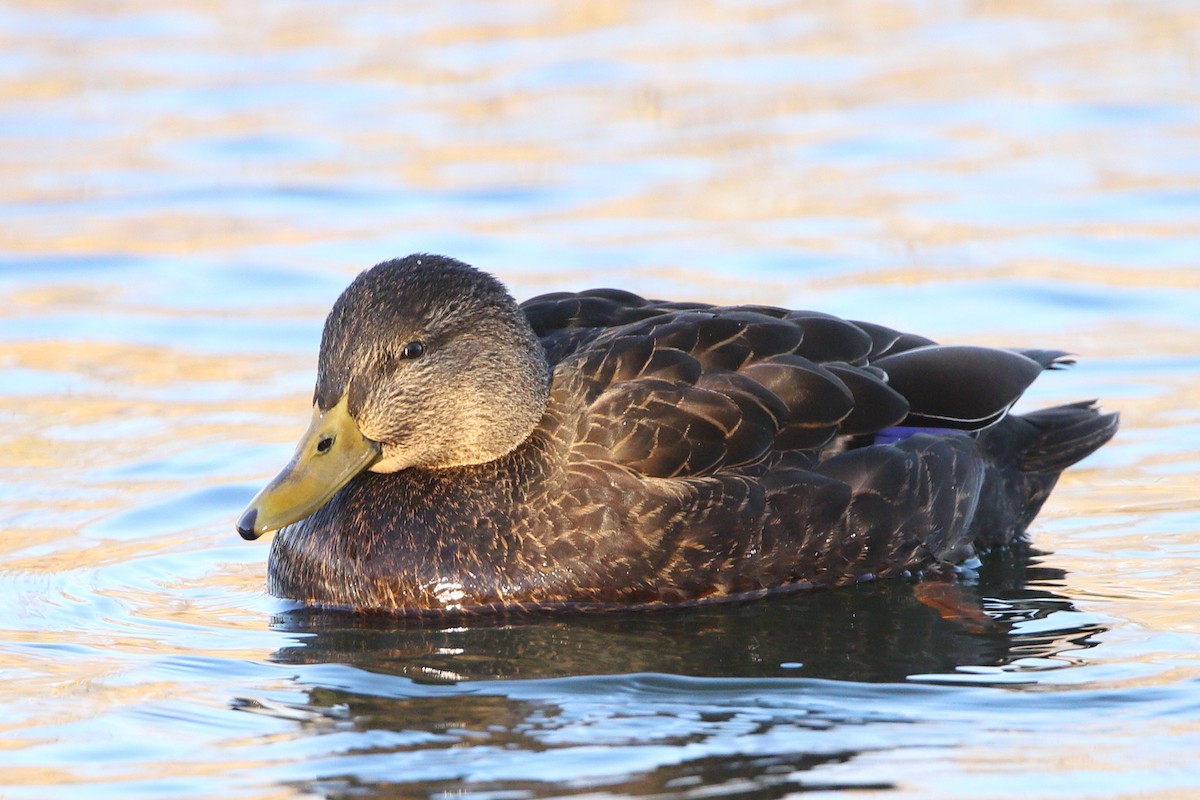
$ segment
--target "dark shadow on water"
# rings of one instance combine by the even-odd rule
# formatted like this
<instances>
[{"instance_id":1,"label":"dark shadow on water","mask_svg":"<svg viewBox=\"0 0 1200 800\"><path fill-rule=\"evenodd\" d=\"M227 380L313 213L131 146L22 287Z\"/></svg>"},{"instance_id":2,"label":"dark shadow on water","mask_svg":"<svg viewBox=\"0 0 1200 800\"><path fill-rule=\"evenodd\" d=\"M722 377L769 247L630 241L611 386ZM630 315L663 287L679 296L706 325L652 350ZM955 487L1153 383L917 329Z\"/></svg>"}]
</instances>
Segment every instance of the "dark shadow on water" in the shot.
<instances>
[{"instance_id":1,"label":"dark shadow on water","mask_svg":"<svg viewBox=\"0 0 1200 800\"><path fill-rule=\"evenodd\" d=\"M321 780L303 783L303 790L327 797L432 797L448 792L470 796L551 797L602 791L622 796L715 796L766 800L800 792L846 789L886 791L891 784L869 775L829 785L821 769L850 762L881 745L863 734L875 722L911 727L908 709L871 716L873 697L902 698L915 688L909 676L962 676L959 668L1000 668L1026 658L1067 667L1068 653L1092 647L1102 627L1055 625L1051 615L1075 609L1051 588L1064 574L1038 565L1036 554L1024 551L993 555L965 591L995 623L982 634L945 618L920 599L913 585L894 582L677 612L419 622L330 612L298 611L278 616L273 627L298 634L298 643L274 654L281 664L344 664L362 671L361 688L342 669L328 685L307 672L297 686L308 694L305 712L329 720L329 730L401 736L392 747L375 742L355 765L340 759ZM488 754L545 759L588 738L593 715L606 721L596 746L613 748L611 769L597 780L546 779L538 768L514 777L506 766L493 778ZM621 753L648 745L700 749L701 753L629 770ZM534 697L511 682L605 675L608 683L584 695L576 682L540 683ZM812 683L820 703L792 707L805 685L776 678L822 679L846 684ZM626 713L647 718L635 734L611 738ZM395 777L379 778L380 757L395 759ZM779 751L749 745L755 739L790 743ZM402 679L382 692L372 675ZM647 695L637 693L648 679L666 681ZM715 701L706 693L732 691L736 701ZM926 695L916 691L910 702L918 705ZM707 679L696 684L671 675ZM429 772L438 757L451 760ZM451 684L472 681L462 692ZM917 744L900 740L887 748Z\"/></svg>"}]
</instances>

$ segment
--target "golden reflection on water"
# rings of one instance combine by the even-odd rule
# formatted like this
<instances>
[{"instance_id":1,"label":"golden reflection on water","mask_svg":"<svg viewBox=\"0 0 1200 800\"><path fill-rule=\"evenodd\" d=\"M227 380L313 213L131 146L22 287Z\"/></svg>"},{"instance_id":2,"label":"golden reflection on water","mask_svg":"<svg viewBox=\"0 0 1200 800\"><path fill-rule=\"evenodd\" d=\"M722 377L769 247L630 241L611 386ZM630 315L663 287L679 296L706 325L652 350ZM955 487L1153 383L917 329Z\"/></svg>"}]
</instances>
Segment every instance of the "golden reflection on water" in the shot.
<instances>
[{"instance_id":1,"label":"golden reflection on water","mask_svg":"<svg viewBox=\"0 0 1200 800\"><path fill-rule=\"evenodd\" d=\"M0 633L7 641L102 648L93 658L41 661L19 691L103 679L105 652L197 653L195 642L170 644L162 638L161 624L176 623L212 630L239 628L262 631L264 616L239 604L261 593L263 576L260 556L241 563L214 563L202 578L182 581L175 575L134 574L136 581L104 579L106 571L128 565L153 564L156 557L202 557L205 550L224 545L232 535L223 506L208 514L222 520L220 525L175 523L164 513L153 536L122 533L121 515L192 493L216 476L185 477L157 475L145 464L164 463L194 448L231 449L256 441L283 441L293 434L293 421L282 411L291 406L303 414L305 401L272 397L261 379L269 364L253 356L232 357L165 346L92 339L56 339L8 343L3 366L81 378L80 387L45 395L0 394L0 413L7 422L0 434L6 460L0 471L12 488L4 503L6 536L0 538L5 573L30 590L0 599L0 605L20 610L27 623ZM0 665L31 671L28 651L11 656L0 651ZM220 392L210 401L191 399L206 394L204 386L238 387L236 403ZM312 359L271 358L269 369L307 367ZM111 617L90 609L98 600L115 602ZM55 589L73 571L82 576L79 586ZM227 652L231 657L260 658L261 649ZM101 535L87 532L110 520L115 522ZM139 630L139 617L153 624ZM238 477L230 471L220 481Z\"/></svg>"},{"instance_id":2,"label":"golden reflection on water","mask_svg":"<svg viewBox=\"0 0 1200 800\"><path fill-rule=\"evenodd\" d=\"M172 38L148 43L119 24L143 14L141 5L118 1L92 13L113 23L103 40L76 36L44 45L69 57L48 59L31 79L0 81L0 100L37 110L52 102L77 105L84 120L103 123L82 148L68 138L11 141L26 157L7 162L4 195L16 203L137 198L146 188L129 189L107 174L195 170L174 151L200 142L294 134L322 137L333 145L279 165L247 155L211 183L231 190L248 183L390 185L440 191L504 185L562 185L580 166L694 158L697 170L611 198L585 200L521 220L541 227L607 219L631 221L635 231L656 220L680 223L675 230L650 229L654 241L681 239L718 224L724 237L753 239L755 245L839 252L847 243L838 233L789 232L768 222L826 218L871 220L871 240L923 248L1019 233L925 218L912 204L955 195L917 185L891 189L888 179L925 168L936 175L998 175L1027 163L1076 161L1086 152L1091 174L1077 194L1192 185L1187 177L1146 169L1122 156L1140 148L1118 140L1124 130L1101 127L1030 134L1003 124L1012 104L1124 103L1150 83L1158 101L1188 102L1192 94L1160 79L1164 59L1190 52L1198 13L1183 6L1098 3L1065 8L1043 3L974 3L966 13L871 2L798 15L796 9L679 4L657 9L621 3L599 12L587 2L558 7L512 6L483 25L435 17L395 46L364 31L372 17L329 6L306 6L277 17L271 9L179 2L171 10L179 19L222 20L211 29L182 27L183 44L210 67L165 74L117 54L140 48L167 59ZM84 215L63 226L29 226L0 221L0 247L11 252L126 252L177 255L365 237L379 233L376 225L339 221L313 228L282 215L249 216L171 207L150 195L135 208L112 216ZM156 91L246 91L266 80L226 65L253 52L304 59L313 47L345 54L322 68L302 62L293 74L302 80L395 92L395 99L367 109L349 106L347 122L366 112L395 125L338 124L336 109L327 120L289 117L286 100L271 97L216 114L186 105L150 105L133 126L114 124L106 97L144 97ZM939 136L964 146L957 152L920 151L859 165L839 159L795 161L805 149L864 137L846 111L898 103L995 102L999 125L930 121ZM612 37L612 57L627 68L610 83L539 80L539 76L572 66L571 36ZM953 24L1013 24L1012 45L996 58L969 36L954 37ZM695 68L746 59L772 64L762 82L724 86L719 71ZM1195 220L1172 227L1150 220L1107 225L1121 235L1196 236ZM625 33L676 15L688 21L692 36L644 41ZM474 232L502 236L515 220L468 217L457 222ZM507 44L505 62L486 55L454 62L443 53L498 43ZM433 133L403 121L424 114L440 120ZM1170 133L1194 140L1196 126L1179 122ZM1057 34L1023 41L1020 25ZM417 229L428 219L418 210L400 223ZM880 46L909 40L920 53ZM815 124L780 125L790 118Z\"/></svg>"}]
</instances>

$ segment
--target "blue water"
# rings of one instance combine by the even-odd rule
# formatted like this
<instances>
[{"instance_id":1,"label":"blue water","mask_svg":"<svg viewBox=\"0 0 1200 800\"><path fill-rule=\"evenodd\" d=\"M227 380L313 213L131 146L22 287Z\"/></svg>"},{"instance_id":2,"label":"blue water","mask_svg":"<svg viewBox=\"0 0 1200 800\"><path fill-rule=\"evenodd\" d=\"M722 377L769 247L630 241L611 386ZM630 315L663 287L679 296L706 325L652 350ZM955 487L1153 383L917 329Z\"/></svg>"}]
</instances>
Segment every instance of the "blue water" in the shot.
<instances>
[{"instance_id":1,"label":"blue water","mask_svg":"<svg viewBox=\"0 0 1200 800\"><path fill-rule=\"evenodd\" d=\"M867 796L884 798L1191 797L1200 789L1200 276L1199 25L1188 2L1133 5L866 3L831 10L771 4L317 3L213 6L184 0L159 11L120 1L93 7L0 5L0 584L0 795L13 798L362 797L446 798ZM652 296L814 308L960 342L1072 350L1080 364L1039 379L1023 407L1096 397L1123 414L1119 438L1066 476L1032 529L1033 548L988 561L964 589L995 622L985 633L940 617L905 584L881 584L687 612L417 624L297 610L265 593L266 545L241 541L232 523L249 498L287 459L307 417L322 320L334 298L361 268L412 251L444 252L498 274L518 296L612 284Z\"/></svg>"}]
</instances>

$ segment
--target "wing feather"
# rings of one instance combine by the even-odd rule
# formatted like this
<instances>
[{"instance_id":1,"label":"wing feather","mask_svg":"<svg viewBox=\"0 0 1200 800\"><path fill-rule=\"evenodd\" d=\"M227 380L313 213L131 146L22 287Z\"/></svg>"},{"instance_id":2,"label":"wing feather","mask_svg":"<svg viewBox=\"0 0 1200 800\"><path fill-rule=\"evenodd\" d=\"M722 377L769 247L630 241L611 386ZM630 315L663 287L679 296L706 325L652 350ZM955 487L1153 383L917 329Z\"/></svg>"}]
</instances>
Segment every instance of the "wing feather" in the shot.
<instances>
[{"instance_id":1,"label":"wing feather","mask_svg":"<svg viewBox=\"0 0 1200 800\"><path fill-rule=\"evenodd\" d=\"M878 359L872 363L887 372L890 386L908 399L911 409L903 424L974 430L982 429L998 421L1045 368L1044 364L1019 352L982 347L933 345L914 348ZM1056 355L1046 360L1046 365L1057 363ZM1047 356L1050 351L1034 351Z\"/></svg>"},{"instance_id":2,"label":"wing feather","mask_svg":"<svg viewBox=\"0 0 1200 800\"><path fill-rule=\"evenodd\" d=\"M522 304L558 372L572 374L583 408L574 446L577 455L612 462L651 477L701 476L762 463L805 463L839 436L852 447L869 442L873 433L898 425L980 429L1000 418L1041 370L1067 363L1059 351L1018 351L935 345L931 340L870 323L851 322L826 314L764 306L725 306L648 300L628 292L604 289L539 296Z\"/></svg>"}]
</instances>

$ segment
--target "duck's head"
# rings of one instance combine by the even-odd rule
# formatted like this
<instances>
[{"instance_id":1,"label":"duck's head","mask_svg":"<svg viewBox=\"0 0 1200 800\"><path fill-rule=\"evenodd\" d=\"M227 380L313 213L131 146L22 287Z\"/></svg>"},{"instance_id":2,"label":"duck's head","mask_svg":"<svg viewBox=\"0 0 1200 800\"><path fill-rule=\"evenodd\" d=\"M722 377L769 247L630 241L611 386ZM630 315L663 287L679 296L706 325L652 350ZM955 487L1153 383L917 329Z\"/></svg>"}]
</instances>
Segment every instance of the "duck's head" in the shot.
<instances>
[{"instance_id":1,"label":"duck's head","mask_svg":"<svg viewBox=\"0 0 1200 800\"><path fill-rule=\"evenodd\" d=\"M529 436L545 411L549 389L549 370L542 347L515 301L495 278L455 260L439 256L415 255L378 264L358 276L336 301L326 321L322 337L311 422L290 462L252 501L237 523L239 533L247 540L305 518L323 506L336 492L362 471L392 472L413 467L445 468L484 463L509 453Z\"/></svg>"}]
</instances>

